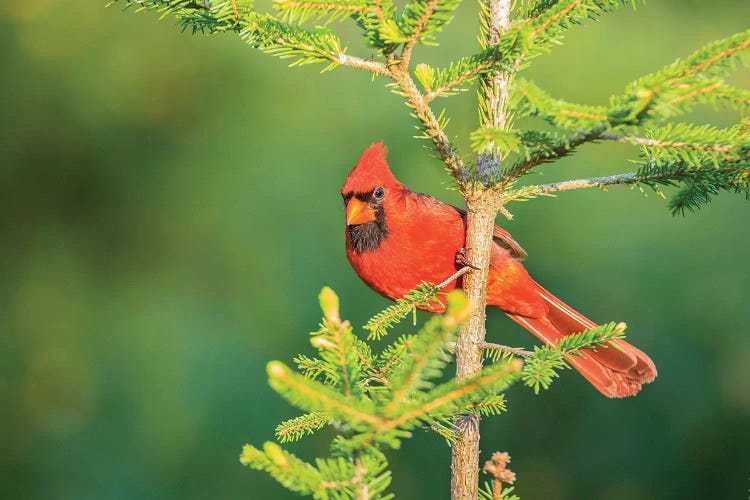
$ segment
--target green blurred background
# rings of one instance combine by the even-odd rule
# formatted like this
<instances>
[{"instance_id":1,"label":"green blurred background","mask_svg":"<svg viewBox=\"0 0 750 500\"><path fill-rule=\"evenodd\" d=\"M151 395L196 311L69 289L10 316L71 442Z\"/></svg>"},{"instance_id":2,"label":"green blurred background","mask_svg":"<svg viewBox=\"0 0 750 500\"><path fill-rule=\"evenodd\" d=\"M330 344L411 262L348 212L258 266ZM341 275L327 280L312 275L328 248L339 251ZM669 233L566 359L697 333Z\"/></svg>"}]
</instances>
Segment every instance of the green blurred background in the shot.
<instances>
[{"instance_id":1,"label":"green blurred background","mask_svg":"<svg viewBox=\"0 0 750 500\"><path fill-rule=\"evenodd\" d=\"M319 66L287 70L287 63L253 51L231 35L207 38L179 32L172 21L104 6L104 1L7 0L0 5L1 82L0 111L0 497L32 499L293 498L266 475L241 468L237 458L242 445L271 439L276 423L296 413L266 386L265 365L271 359L290 361L296 352L310 352L306 334L318 324L317 291L326 284L340 292L344 316L358 326L387 303L360 283L345 260L340 185L361 151L373 141L385 138L394 172L414 189L460 203L426 143L413 139L414 124L401 100L368 75L344 68L318 76ZM521 497L528 499L747 499L750 486L750 273L748 265L750 203L726 194L695 216L672 218L661 198L625 188L608 191L583 191L511 206L516 216L507 226L530 253L527 266L539 281L594 319L627 321L631 341L653 356L661 375L636 398L607 401L574 372L567 373L541 398L517 387L508 395L510 413L483 424L483 460L495 449L510 451ZM749 28L750 2L662 0L633 11L627 8L569 32L566 45L536 61L530 75L557 96L599 104L629 81L713 40ZM394 471L392 490L405 499L448 498L449 450L437 436L422 431L390 457ZM626 145L588 145L573 159L545 168L539 182L627 171L636 150ZM418 49L416 58L438 64L476 49L476 5L467 1L435 49ZM446 101L452 116L449 134L463 137L477 125L474 91ZM496 311L489 314L490 340L532 346L532 338ZM326 454L328 433L290 447L305 458ZM698 122L733 124L737 115L704 108L688 117ZM335 25L351 40L351 52L367 55L350 23ZM741 71L732 82L750 89L750 71Z\"/></svg>"}]
</instances>

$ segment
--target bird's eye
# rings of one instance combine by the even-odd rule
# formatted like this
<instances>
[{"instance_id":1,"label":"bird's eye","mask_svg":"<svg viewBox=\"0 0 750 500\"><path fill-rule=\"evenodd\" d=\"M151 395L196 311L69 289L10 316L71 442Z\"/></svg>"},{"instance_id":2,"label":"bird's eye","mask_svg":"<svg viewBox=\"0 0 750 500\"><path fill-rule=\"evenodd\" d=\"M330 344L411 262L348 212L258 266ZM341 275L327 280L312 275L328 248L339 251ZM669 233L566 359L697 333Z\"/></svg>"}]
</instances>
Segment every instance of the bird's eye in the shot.
<instances>
[{"instance_id":1,"label":"bird's eye","mask_svg":"<svg viewBox=\"0 0 750 500\"><path fill-rule=\"evenodd\" d=\"M377 187L373 192L373 197L377 200L379 201L383 199L386 193L386 189L385 188L381 186L382 187Z\"/></svg>"}]
</instances>

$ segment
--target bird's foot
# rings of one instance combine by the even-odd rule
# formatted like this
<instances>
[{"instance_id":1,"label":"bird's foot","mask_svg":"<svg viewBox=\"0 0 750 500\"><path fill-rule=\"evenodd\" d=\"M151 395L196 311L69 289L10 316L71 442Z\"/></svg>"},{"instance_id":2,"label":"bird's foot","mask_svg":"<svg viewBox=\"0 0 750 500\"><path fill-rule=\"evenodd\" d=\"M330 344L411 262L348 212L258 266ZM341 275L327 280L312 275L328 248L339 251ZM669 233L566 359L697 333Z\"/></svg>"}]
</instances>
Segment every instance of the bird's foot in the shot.
<instances>
[{"instance_id":1,"label":"bird's foot","mask_svg":"<svg viewBox=\"0 0 750 500\"><path fill-rule=\"evenodd\" d=\"M465 267L469 267L477 271L479 268L471 263L466 256L467 250L466 248L462 248L456 253L455 260L456 263L459 268Z\"/></svg>"}]
</instances>

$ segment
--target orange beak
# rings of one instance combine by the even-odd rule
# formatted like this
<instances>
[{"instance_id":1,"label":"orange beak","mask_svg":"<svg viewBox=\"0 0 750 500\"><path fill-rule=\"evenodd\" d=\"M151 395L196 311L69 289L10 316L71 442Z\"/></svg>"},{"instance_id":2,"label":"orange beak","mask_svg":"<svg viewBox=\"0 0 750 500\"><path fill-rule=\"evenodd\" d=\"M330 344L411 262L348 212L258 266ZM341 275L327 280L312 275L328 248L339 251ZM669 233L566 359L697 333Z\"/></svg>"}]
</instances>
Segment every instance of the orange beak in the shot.
<instances>
[{"instance_id":1,"label":"orange beak","mask_svg":"<svg viewBox=\"0 0 750 500\"><path fill-rule=\"evenodd\" d=\"M372 221L377 220L374 211L369 207L367 203L353 197L346 206L346 226L363 224Z\"/></svg>"}]
</instances>

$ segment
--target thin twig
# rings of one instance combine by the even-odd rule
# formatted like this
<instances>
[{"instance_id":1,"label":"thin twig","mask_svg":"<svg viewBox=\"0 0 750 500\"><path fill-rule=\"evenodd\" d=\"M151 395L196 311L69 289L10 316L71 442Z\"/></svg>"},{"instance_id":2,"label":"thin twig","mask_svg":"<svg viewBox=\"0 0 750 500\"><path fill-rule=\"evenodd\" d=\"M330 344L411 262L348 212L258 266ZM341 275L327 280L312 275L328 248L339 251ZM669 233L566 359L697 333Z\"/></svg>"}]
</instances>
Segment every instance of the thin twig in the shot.
<instances>
[{"instance_id":1,"label":"thin twig","mask_svg":"<svg viewBox=\"0 0 750 500\"><path fill-rule=\"evenodd\" d=\"M441 289L459 277L473 270L472 266L465 266L456 272L441 283L436 285L436 289Z\"/></svg>"},{"instance_id":2,"label":"thin twig","mask_svg":"<svg viewBox=\"0 0 750 500\"><path fill-rule=\"evenodd\" d=\"M437 97L445 92L482 72L497 61L490 60L471 69L449 82L435 89L433 89L427 92L424 97L426 102L430 102Z\"/></svg>"},{"instance_id":3,"label":"thin twig","mask_svg":"<svg viewBox=\"0 0 750 500\"><path fill-rule=\"evenodd\" d=\"M381 62L341 53L328 54L327 59L334 63L341 65L369 71L378 75L385 76L390 76L390 72L385 64ZM241 17L235 0L229 0L233 9L235 18L239 21ZM206 10L210 10L210 6L206 0L200 4L196 4L196 7L200 7ZM381 17L383 13L378 4L377 11ZM277 41L283 43L283 38Z\"/></svg>"},{"instance_id":4,"label":"thin twig","mask_svg":"<svg viewBox=\"0 0 750 500\"><path fill-rule=\"evenodd\" d=\"M408 70L409 63L413 49L419 39L419 37L425 28L437 5L440 0L430 0L425 7L425 12L418 22L417 26L411 34L408 41L404 45L401 55L401 66L406 70Z\"/></svg>"},{"instance_id":5,"label":"thin twig","mask_svg":"<svg viewBox=\"0 0 750 500\"><path fill-rule=\"evenodd\" d=\"M750 47L750 39L734 47L727 49L700 63L686 70L684 74L692 74L701 70L708 66L713 64L725 57L727 57L735 52L745 49Z\"/></svg>"},{"instance_id":6,"label":"thin twig","mask_svg":"<svg viewBox=\"0 0 750 500\"><path fill-rule=\"evenodd\" d=\"M512 347L494 343L489 343L485 342L482 346L484 350L494 350L507 352L512 354L526 358L533 354L532 352L521 348Z\"/></svg>"},{"instance_id":7,"label":"thin twig","mask_svg":"<svg viewBox=\"0 0 750 500\"><path fill-rule=\"evenodd\" d=\"M640 180L635 173L625 173L609 176L573 180L537 185L532 189L539 193L548 193L586 188L601 187L618 184L632 184L636 183Z\"/></svg>"},{"instance_id":8,"label":"thin twig","mask_svg":"<svg viewBox=\"0 0 750 500\"><path fill-rule=\"evenodd\" d=\"M531 351L525 350L522 348L512 347L494 343L483 342L482 347L483 350L493 350L506 352L522 357L527 358L533 354ZM455 350L456 346L456 342L451 342L446 345L450 350Z\"/></svg>"},{"instance_id":9,"label":"thin twig","mask_svg":"<svg viewBox=\"0 0 750 500\"><path fill-rule=\"evenodd\" d=\"M722 83L715 83L702 88L674 98L667 102L671 105L690 99L699 95L705 94L710 92L714 90L722 85ZM654 113L653 110L648 112L651 114Z\"/></svg>"},{"instance_id":10,"label":"thin twig","mask_svg":"<svg viewBox=\"0 0 750 500\"><path fill-rule=\"evenodd\" d=\"M566 7L555 15L550 18L544 23L538 27L532 34L534 38L539 35L542 31L546 30L549 26L567 14L584 1L585 0L577 0L572 2Z\"/></svg>"},{"instance_id":11,"label":"thin twig","mask_svg":"<svg viewBox=\"0 0 750 500\"><path fill-rule=\"evenodd\" d=\"M341 65L365 70L383 76L390 76L390 72L384 63L349 55L344 53L341 53L336 55L333 61L334 62Z\"/></svg>"},{"instance_id":12,"label":"thin twig","mask_svg":"<svg viewBox=\"0 0 750 500\"><path fill-rule=\"evenodd\" d=\"M599 135L600 139L629 143L642 146L652 147L675 148L680 148L692 150L712 151L721 152L730 152L734 146L721 145L715 144L715 145L661 140L648 138L634 137L617 134L612 134L604 133Z\"/></svg>"},{"instance_id":13,"label":"thin twig","mask_svg":"<svg viewBox=\"0 0 750 500\"><path fill-rule=\"evenodd\" d=\"M609 185L615 185L622 184L627 185L647 181L657 181L675 177L674 171L656 175L649 175L646 177L640 177L632 172L608 176L572 180L546 184L542 184L525 188L536 194L547 194L555 192L598 187L605 187ZM750 176L750 170L745 171L741 169L730 168L728 169L716 169L719 171L724 171L739 172ZM740 183L738 180L732 183L736 185Z\"/></svg>"},{"instance_id":14,"label":"thin twig","mask_svg":"<svg viewBox=\"0 0 750 500\"><path fill-rule=\"evenodd\" d=\"M464 163L431 109L408 72L393 58L389 65L390 76L394 79L408 101L424 128L426 136L430 138L439 154L453 176L460 184L463 180L464 170Z\"/></svg>"},{"instance_id":15,"label":"thin twig","mask_svg":"<svg viewBox=\"0 0 750 500\"><path fill-rule=\"evenodd\" d=\"M576 135L563 144L555 147L549 152L535 156L524 162L516 165L505 174L506 179L511 180L520 177L534 167L546 162L565 156L584 143L595 141L602 138L604 131L609 127L608 124L603 124L587 131L581 131Z\"/></svg>"}]
</instances>

